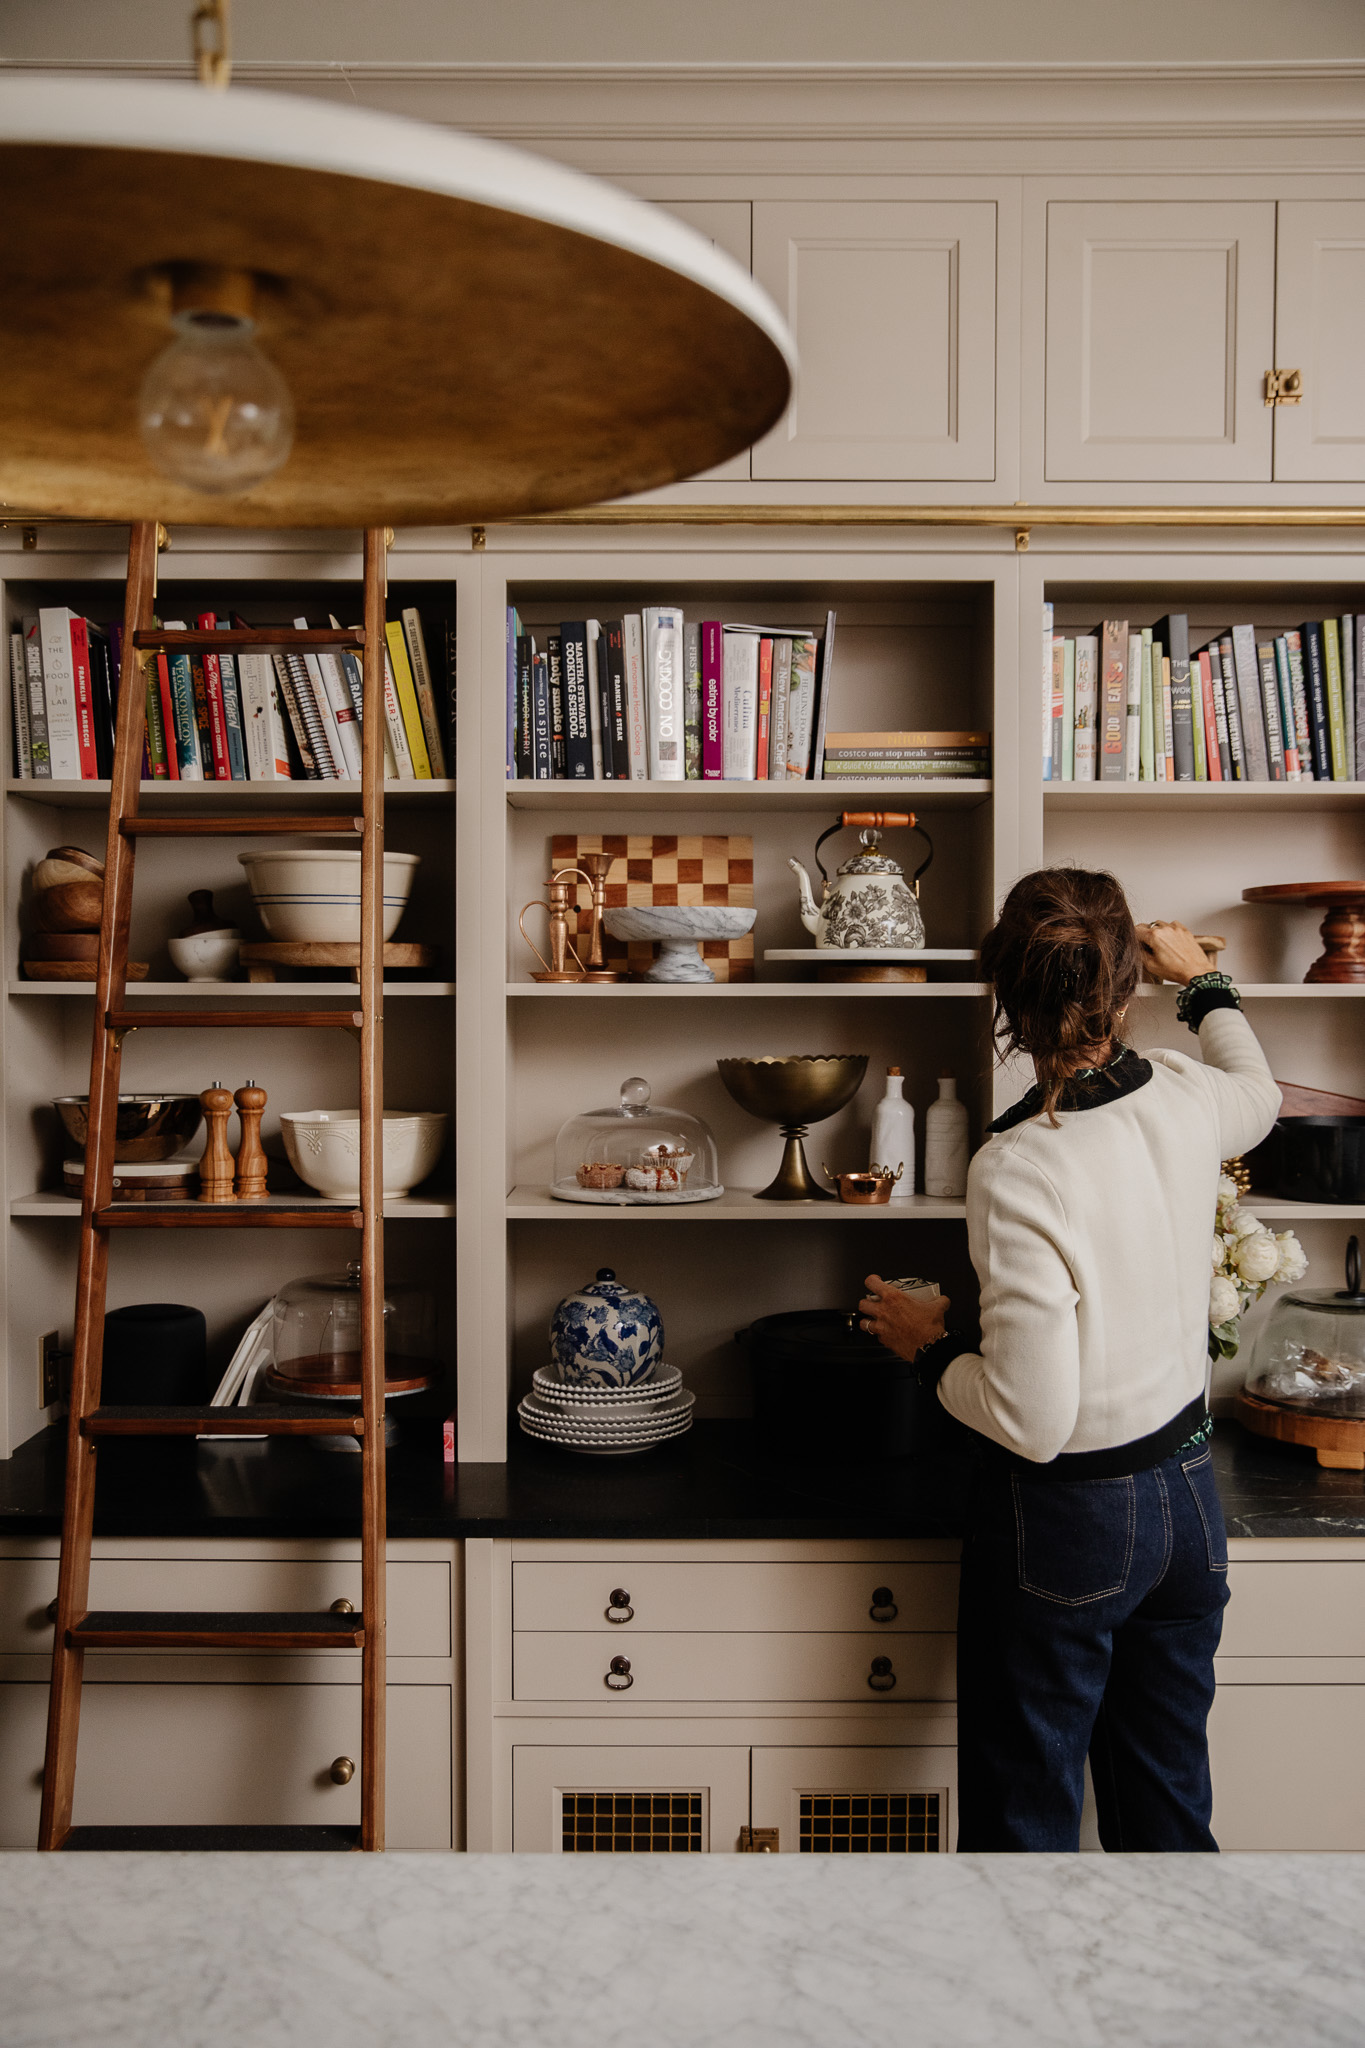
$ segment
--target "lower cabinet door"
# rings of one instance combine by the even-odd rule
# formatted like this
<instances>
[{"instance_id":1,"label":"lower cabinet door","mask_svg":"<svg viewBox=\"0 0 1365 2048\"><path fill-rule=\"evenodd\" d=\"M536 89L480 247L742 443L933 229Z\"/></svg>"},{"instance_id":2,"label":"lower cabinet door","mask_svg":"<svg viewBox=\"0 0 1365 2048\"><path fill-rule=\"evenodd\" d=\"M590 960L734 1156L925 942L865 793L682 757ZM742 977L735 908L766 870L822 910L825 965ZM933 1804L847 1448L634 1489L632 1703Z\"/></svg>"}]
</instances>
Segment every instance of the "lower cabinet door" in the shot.
<instances>
[{"instance_id":1,"label":"lower cabinet door","mask_svg":"<svg viewBox=\"0 0 1365 2048\"><path fill-rule=\"evenodd\" d=\"M633 1745L626 1747L546 1747L518 1744L513 1751L513 1850L520 1853L735 1853L749 1810L749 1749L745 1747L694 1747Z\"/></svg>"},{"instance_id":2,"label":"lower cabinet door","mask_svg":"<svg viewBox=\"0 0 1365 2048\"><path fill-rule=\"evenodd\" d=\"M755 1747L752 1751L752 1821L756 1845L785 1853L942 1853L952 1849L955 1832L956 1756L950 1747ZM776 1832L765 1843L763 1831Z\"/></svg>"},{"instance_id":3,"label":"lower cabinet door","mask_svg":"<svg viewBox=\"0 0 1365 2048\"><path fill-rule=\"evenodd\" d=\"M76 1824L357 1824L360 1816L360 1771L341 1786L330 1777L333 1761L346 1756L359 1765L360 1693L358 1685L117 1683L93 1682L83 1690L73 1819ZM387 1841L394 1848L451 1847L451 1693L449 1687L399 1686L388 1689ZM38 1829L48 1690L44 1682L0 1686L0 1846L34 1847Z\"/></svg>"},{"instance_id":4,"label":"lower cabinet door","mask_svg":"<svg viewBox=\"0 0 1365 2048\"><path fill-rule=\"evenodd\" d=\"M516 1631L513 1638L513 1687L516 1700L601 1701L630 1694L631 1705L656 1702L949 1700L955 1697L955 1638L947 1632L892 1636L875 1633L636 1634L604 1628L596 1634Z\"/></svg>"},{"instance_id":5,"label":"lower cabinet door","mask_svg":"<svg viewBox=\"0 0 1365 2048\"><path fill-rule=\"evenodd\" d=\"M1358 1764L1365 1747L1365 1685L1240 1685L1219 1685L1208 1726L1213 1790L1213 1830L1221 1848L1228 1851L1365 1852L1365 1777Z\"/></svg>"}]
</instances>

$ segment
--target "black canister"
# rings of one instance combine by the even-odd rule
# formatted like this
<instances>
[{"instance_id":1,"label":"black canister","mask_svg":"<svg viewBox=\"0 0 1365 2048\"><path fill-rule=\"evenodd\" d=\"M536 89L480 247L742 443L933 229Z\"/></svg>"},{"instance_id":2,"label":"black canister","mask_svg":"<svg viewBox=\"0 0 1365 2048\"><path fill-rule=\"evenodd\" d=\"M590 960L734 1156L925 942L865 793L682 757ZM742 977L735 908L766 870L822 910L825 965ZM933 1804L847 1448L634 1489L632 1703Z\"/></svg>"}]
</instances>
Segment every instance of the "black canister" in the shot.
<instances>
[{"instance_id":1,"label":"black canister","mask_svg":"<svg viewBox=\"0 0 1365 2048\"><path fill-rule=\"evenodd\" d=\"M856 1311L807 1310L762 1317L735 1337L751 1362L757 1422L766 1440L786 1453L838 1462L881 1460L905 1457L913 1449L922 1394L913 1364L896 1357L875 1337L862 1330Z\"/></svg>"},{"instance_id":2,"label":"black canister","mask_svg":"<svg viewBox=\"0 0 1365 2048\"><path fill-rule=\"evenodd\" d=\"M1321 1203L1355 1204L1365 1200L1365 1115L1312 1115L1279 1118L1268 1142L1270 1192L1283 1198Z\"/></svg>"},{"instance_id":3,"label":"black canister","mask_svg":"<svg viewBox=\"0 0 1365 2048\"><path fill-rule=\"evenodd\" d=\"M134 1304L108 1313L105 1318L101 1401L103 1405L198 1405L209 1399L205 1316L197 1308L172 1304Z\"/></svg>"}]
</instances>

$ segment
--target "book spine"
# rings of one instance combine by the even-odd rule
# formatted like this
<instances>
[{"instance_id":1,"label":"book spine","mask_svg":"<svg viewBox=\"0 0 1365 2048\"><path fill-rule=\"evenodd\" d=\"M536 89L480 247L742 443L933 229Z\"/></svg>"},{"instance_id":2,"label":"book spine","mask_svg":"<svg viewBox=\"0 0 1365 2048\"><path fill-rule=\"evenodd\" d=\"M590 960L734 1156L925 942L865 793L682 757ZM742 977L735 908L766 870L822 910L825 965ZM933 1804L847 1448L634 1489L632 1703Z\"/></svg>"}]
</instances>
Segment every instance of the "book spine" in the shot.
<instances>
[{"instance_id":1,"label":"book spine","mask_svg":"<svg viewBox=\"0 0 1365 2048\"><path fill-rule=\"evenodd\" d=\"M1064 780L1064 744L1063 731L1065 692L1065 641L1063 636L1054 636L1051 649L1052 659L1050 737L1045 780Z\"/></svg>"},{"instance_id":2,"label":"book spine","mask_svg":"<svg viewBox=\"0 0 1365 2048\"><path fill-rule=\"evenodd\" d=\"M255 782L289 779L288 757L282 734L277 739L271 708L278 715L273 667L268 656L243 653L238 664L242 700L243 732L249 780Z\"/></svg>"},{"instance_id":3,"label":"book spine","mask_svg":"<svg viewBox=\"0 0 1365 2048\"><path fill-rule=\"evenodd\" d=\"M148 772L152 780L160 781L169 779L169 760L166 734L163 722L156 655L150 654L143 657L141 666L144 680L146 744Z\"/></svg>"},{"instance_id":4,"label":"book spine","mask_svg":"<svg viewBox=\"0 0 1365 2048\"><path fill-rule=\"evenodd\" d=\"M769 748L769 779L773 781L785 780L789 735L789 719L793 640L783 636L775 639L773 662L773 692Z\"/></svg>"},{"instance_id":5,"label":"book spine","mask_svg":"<svg viewBox=\"0 0 1365 2048\"><path fill-rule=\"evenodd\" d=\"M14 733L15 775L21 779L33 779L26 663L22 630L17 629L11 634L10 651L11 690Z\"/></svg>"},{"instance_id":6,"label":"book spine","mask_svg":"<svg viewBox=\"0 0 1365 2048\"><path fill-rule=\"evenodd\" d=\"M175 724L175 710L169 661L164 651L157 651L151 664L158 701L161 726L164 737L167 778L173 781L181 779L181 772Z\"/></svg>"},{"instance_id":7,"label":"book spine","mask_svg":"<svg viewBox=\"0 0 1365 2048\"><path fill-rule=\"evenodd\" d=\"M1125 780L1135 782L1140 778L1141 745L1142 657L1143 641L1141 632L1130 632L1127 639L1126 662L1126 714L1124 766Z\"/></svg>"},{"instance_id":8,"label":"book spine","mask_svg":"<svg viewBox=\"0 0 1365 2048\"><path fill-rule=\"evenodd\" d=\"M1176 780L1191 781L1196 777L1194 743L1194 712L1191 668L1188 645L1188 621L1186 615L1168 615L1166 637L1163 643L1167 647L1170 666L1175 773Z\"/></svg>"},{"instance_id":9,"label":"book spine","mask_svg":"<svg viewBox=\"0 0 1365 2048\"><path fill-rule=\"evenodd\" d=\"M1165 780L1172 782L1176 779L1175 765L1174 710L1170 657L1162 654L1162 685Z\"/></svg>"},{"instance_id":10,"label":"book spine","mask_svg":"<svg viewBox=\"0 0 1365 2048\"><path fill-rule=\"evenodd\" d=\"M1234 651L1231 637L1228 633L1217 642L1229 739L1229 749L1232 771L1231 779L1245 781L1250 779L1244 741L1236 676Z\"/></svg>"},{"instance_id":11,"label":"book spine","mask_svg":"<svg viewBox=\"0 0 1365 2048\"><path fill-rule=\"evenodd\" d=\"M81 754L76 705L75 674L72 658L68 611L64 607L40 608L38 615L52 778L58 780L81 780Z\"/></svg>"},{"instance_id":12,"label":"book spine","mask_svg":"<svg viewBox=\"0 0 1365 2048\"><path fill-rule=\"evenodd\" d=\"M1281 728L1273 642L1258 642L1256 649L1263 716L1265 721L1269 778L1273 781L1283 781L1287 778L1283 737Z\"/></svg>"},{"instance_id":13,"label":"book spine","mask_svg":"<svg viewBox=\"0 0 1365 2048\"><path fill-rule=\"evenodd\" d=\"M1305 676L1301 631L1289 629L1284 635L1289 672L1295 740L1302 779L1310 781L1315 780L1311 719Z\"/></svg>"},{"instance_id":14,"label":"book spine","mask_svg":"<svg viewBox=\"0 0 1365 2048\"><path fill-rule=\"evenodd\" d=\"M332 779L345 779L349 771L336 714L328 694L319 656L312 651L303 651L302 658L304 680L297 685L301 692L305 689L315 710L325 753L333 769ZM307 625L306 619L296 619L295 624L302 629ZM320 757L319 766L324 765Z\"/></svg>"},{"instance_id":15,"label":"book spine","mask_svg":"<svg viewBox=\"0 0 1365 2048\"><path fill-rule=\"evenodd\" d=\"M205 652L202 657L205 704L207 713L214 780L232 781L231 761L228 748L219 658L215 652ZM214 621L201 619L197 622L203 630L211 629Z\"/></svg>"},{"instance_id":16,"label":"book spine","mask_svg":"<svg viewBox=\"0 0 1365 2048\"><path fill-rule=\"evenodd\" d=\"M409 662L406 641L401 621L385 621L385 637L415 780L431 780L432 773L415 686Z\"/></svg>"},{"instance_id":17,"label":"book spine","mask_svg":"<svg viewBox=\"0 0 1365 2048\"><path fill-rule=\"evenodd\" d=\"M249 781L245 749L238 662L234 654L223 652L218 658L231 779L235 781Z\"/></svg>"},{"instance_id":18,"label":"book spine","mask_svg":"<svg viewBox=\"0 0 1365 2048\"><path fill-rule=\"evenodd\" d=\"M630 779L640 781L648 780L650 758L647 709L648 697L643 621L641 614L630 614L623 621L623 635L626 675L628 735L628 762Z\"/></svg>"},{"instance_id":19,"label":"book spine","mask_svg":"<svg viewBox=\"0 0 1365 2048\"><path fill-rule=\"evenodd\" d=\"M683 683L683 612L676 606L660 606L646 614L650 765L652 779L684 780Z\"/></svg>"},{"instance_id":20,"label":"book spine","mask_svg":"<svg viewBox=\"0 0 1365 2048\"><path fill-rule=\"evenodd\" d=\"M70 643L77 726L77 737L81 779L100 779L95 738L94 700L91 680L87 621L72 612L68 617L68 638Z\"/></svg>"},{"instance_id":21,"label":"book spine","mask_svg":"<svg viewBox=\"0 0 1365 2048\"><path fill-rule=\"evenodd\" d=\"M173 728L180 781L204 781L203 765L199 750L198 729L195 713L192 668L189 653L180 651L167 658L172 699ZM168 626L177 630L175 622L168 622Z\"/></svg>"},{"instance_id":22,"label":"book spine","mask_svg":"<svg viewBox=\"0 0 1365 2048\"><path fill-rule=\"evenodd\" d=\"M833 668L837 613L832 609L826 613L825 631L817 651L817 674L810 771L812 779L819 780L823 775L823 762L832 696Z\"/></svg>"},{"instance_id":23,"label":"book spine","mask_svg":"<svg viewBox=\"0 0 1365 2048\"><path fill-rule=\"evenodd\" d=\"M320 780L341 779L343 771L334 723L330 730L321 698L320 681L316 681L309 665L311 657L295 652L285 655L300 712L308 731L314 760Z\"/></svg>"},{"instance_id":24,"label":"book spine","mask_svg":"<svg viewBox=\"0 0 1365 2048\"><path fill-rule=\"evenodd\" d=\"M1356 659L1355 664L1356 713L1356 735L1355 778L1365 782L1365 611L1356 615L1355 628Z\"/></svg>"},{"instance_id":25,"label":"book spine","mask_svg":"<svg viewBox=\"0 0 1365 2048\"><path fill-rule=\"evenodd\" d=\"M1156 756L1152 653L1153 639L1151 628L1145 628L1141 634L1140 662L1139 757L1139 779L1148 782L1154 781Z\"/></svg>"},{"instance_id":26,"label":"book spine","mask_svg":"<svg viewBox=\"0 0 1365 2048\"><path fill-rule=\"evenodd\" d=\"M702 709L701 770L702 780L722 780L724 776L723 679L723 630L720 622L707 620L701 623Z\"/></svg>"},{"instance_id":27,"label":"book spine","mask_svg":"<svg viewBox=\"0 0 1365 2048\"><path fill-rule=\"evenodd\" d=\"M609 621L604 628L602 647L608 675L608 687L604 709L609 714L613 780L630 780L628 713L628 690L625 666L624 637L624 620Z\"/></svg>"},{"instance_id":28,"label":"book spine","mask_svg":"<svg viewBox=\"0 0 1365 2048\"><path fill-rule=\"evenodd\" d=\"M588 706L592 770L592 780L604 780L602 704L600 682L600 665L601 625L597 620L587 620L586 625L586 668L585 672Z\"/></svg>"},{"instance_id":29,"label":"book spine","mask_svg":"<svg viewBox=\"0 0 1365 2048\"><path fill-rule=\"evenodd\" d=\"M514 758L517 780L533 780L533 712L532 695L533 663L537 645L532 635L521 634L516 643L516 705Z\"/></svg>"},{"instance_id":30,"label":"book spine","mask_svg":"<svg viewBox=\"0 0 1365 2048\"><path fill-rule=\"evenodd\" d=\"M450 616L443 623L443 639L445 659L443 694L444 723L444 757L447 775L455 776L458 756L458 634L456 617Z\"/></svg>"},{"instance_id":31,"label":"book spine","mask_svg":"<svg viewBox=\"0 0 1365 2048\"><path fill-rule=\"evenodd\" d=\"M772 638L764 637L758 641L757 729L755 756L755 779L763 782L769 780L769 756L771 729L771 713L773 646Z\"/></svg>"},{"instance_id":32,"label":"book spine","mask_svg":"<svg viewBox=\"0 0 1365 2048\"><path fill-rule=\"evenodd\" d=\"M914 760L928 762L947 760L970 762L983 768L989 763L989 749L983 746L902 746L850 746L827 747L825 759L831 762L848 759L873 760Z\"/></svg>"},{"instance_id":33,"label":"book spine","mask_svg":"<svg viewBox=\"0 0 1365 2048\"><path fill-rule=\"evenodd\" d=\"M1124 780L1125 735L1127 695L1126 663L1127 643L1127 621L1104 620L1101 630L1101 692L1099 741L1101 780Z\"/></svg>"},{"instance_id":34,"label":"book spine","mask_svg":"<svg viewBox=\"0 0 1365 2048\"><path fill-rule=\"evenodd\" d=\"M383 648L384 712L389 743L392 753L396 777L401 780L415 780L415 769L407 738L405 721L403 716L387 643Z\"/></svg>"},{"instance_id":35,"label":"book spine","mask_svg":"<svg viewBox=\"0 0 1365 2048\"><path fill-rule=\"evenodd\" d=\"M758 671L759 641L752 635L725 632L723 636L724 763L726 780L753 781L756 776Z\"/></svg>"},{"instance_id":36,"label":"book spine","mask_svg":"<svg viewBox=\"0 0 1365 2048\"><path fill-rule=\"evenodd\" d=\"M565 701L562 639L559 634L549 634L546 643L546 667L549 704L551 779L565 779Z\"/></svg>"},{"instance_id":37,"label":"book spine","mask_svg":"<svg viewBox=\"0 0 1365 2048\"><path fill-rule=\"evenodd\" d=\"M1095 635L1080 635L1076 641L1074 755L1074 779L1079 782L1094 781L1096 773L1096 730L1099 644Z\"/></svg>"},{"instance_id":38,"label":"book spine","mask_svg":"<svg viewBox=\"0 0 1365 2048\"><path fill-rule=\"evenodd\" d=\"M1195 781L1208 781L1208 761L1205 729L1203 673L1198 653L1192 653L1190 659L1190 684L1195 773Z\"/></svg>"},{"instance_id":39,"label":"book spine","mask_svg":"<svg viewBox=\"0 0 1365 2048\"><path fill-rule=\"evenodd\" d=\"M273 657L278 686L305 778L309 780L322 780L313 751L312 736L297 696L294 676L287 656L281 654Z\"/></svg>"},{"instance_id":40,"label":"book spine","mask_svg":"<svg viewBox=\"0 0 1365 2048\"><path fill-rule=\"evenodd\" d=\"M977 760L949 758L945 760L927 761L904 756L887 759L844 756L833 758L826 756L826 779L849 773L890 778L912 774L928 778L948 776L984 779L987 774L987 764Z\"/></svg>"},{"instance_id":41,"label":"book spine","mask_svg":"<svg viewBox=\"0 0 1365 2048\"><path fill-rule=\"evenodd\" d=\"M90 681L92 732L95 748L97 778L104 780L112 779L114 744L114 680L112 670L112 648L107 634L87 620L87 652ZM146 758L146 736L144 723L141 771L143 779L150 779Z\"/></svg>"},{"instance_id":42,"label":"book spine","mask_svg":"<svg viewBox=\"0 0 1365 2048\"><path fill-rule=\"evenodd\" d=\"M1345 757L1346 779L1354 779L1357 747L1356 686L1356 618L1348 613L1340 620L1340 646L1345 734Z\"/></svg>"},{"instance_id":43,"label":"book spine","mask_svg":"<svg viewBox=\"0 0 1365 2048\"><path fill-rule=\"evenodd\" d=\"M324 649L315 657L322 694L330 712L329 738L333 726L336 732L340 771L345 778L357 781L363 780L363 740L352 695L338 654Z\"/></svg>"},{"instance_id":44,"label":"book spine","mask_svg":"<svg viewBox=\"0 0 1365 2048\"><path fill-rule=\"evenodd\" d=\"M1060 756L1055 728L1057 715L1055 703L1054 605L1045 600L1042 605L1042 669L1043 723L1042 774L1045 782L1061 778Z\"/></svg>"},{"instance_id":45,"label":"book spine","mask_svg":"<svg viewBox=\"0 0 1365 2048\"><path fill-rule=\"evenodd\" d=\"M517 777L516 746L517 680L516 643L520 635L520 625L515 607L508 606L506 611L505 632L506 732L506 778L514 781Z\"/></svg>"},{"instance_id":46,"label":"book spine","mask_svg":"<svg viewBox=\"0 0 1365 2048\"><path fill-rule=\"evenodd\" d=\"M444 780L447 770L433 677L420 616L415 607L402 610L401 620L429 766L430 777Z\"/></svg>"},{"instance_id":47,"label":"book spine","mask_svg":"<svg viewBox=\"0 0 1365 2048\"><path fill-rule=\"evenodd\" d=\"M212 746L212 734L207 697L206 678L202 656L191 649L189 656L192 701L198 750L203 772L203 780L216 780L216 766Z\"/></svg>"},{"instance_id":48,"label":"book spine","mask_svg":"<svg viewBox=\"0 0 1365 2048\"><path fill-rule=\"evenodd\" d=\"M1248 780L1263 782L1270 780L1269 760L1257 658L1254 625L1234 624L1231 633L1235 679Z\"/></svg>"},{"instance_id":49,"label":"book spine","mask_svg":"<svg viewBox=\"0 0 1365 2048\"><path fill-rule=\"evenodd\" d=\"M1066 638L1063 642L1063 690L1061 779L1068 782L1075 780L1076 645L1074 638Z\"/></svg>"},{"instance_id":50,"label":"book spine","mask_svg":"<svg viewBox=\"0 0 1365 2048\"><path fill-rule=\"evenodd\" d=\"M593 768L587 681L587 630L584 622L567 622L561 625L560 634L563 651L563 678L565 717L565 774L567 779L592 780Z\"/></svg>"},{"instance_id":51,"label":"book spine","mask_svg":"<svg viewBox=\"0 0 1365 2048\"><path fill-rule=\"evenodd\" d=\"M1230 781L1234 779L1225 685L1220 651L1215 643L1211 643L1208 652L1211 671L1214 722L1221 781Z\"/></svg>"},{"instance_id":52,"label":"book spine","mask_svg":"<svg viewBox=\"0 0 1365 2048\"><path fill-rule=\"evenodd\" d=\"M1321 622L1325 672L1331 780L1348 781L1342 669L1338 619L1328 618Z\"/></svg>"},{"instance_id":53,"label":"book spine","mask_svg":"<svg viewBox=\"0 0 1365 2048\"><path fill-rule=\"evenodd\" d=\"M1277 635L1272 643L1277 696L1283 741L1286 779L1295 782L1302 780L1302 765L1298 750L1294 714L1292 685L1289 667L1287 642L1284 635Z\"/></svg>"},{"instance_id":54,"label":"book spine","mask_svg":"<svg viewBox=\"0 0 1365 2048\"><path fill-rule=\"evenodd\" d=\"M355 651L342 649L340 653L340 663L354 712L357 730L363 748L365 708L365 689L362 659ZM396 779L398 775L397 761L386 711L384 730L384 779ZM279 728L283 734L288 732L287 721L281 715Z\"/></svg>"},{"instance_id":55,"label":"book spine","mask_svg":"<svg viewBox=\"0 0 1365 2048\"><path fill-rule=\"evenodd\" d=\"M1314 775L1315 780L1333 780L1325 670L1323 637L1319 622L1305 621L1299 629L1300 633Z\"/></svg>"},{"instance_id":56,"label":"book spine","mask_svg":"<svg viewBox=\"0 0 1365 2048\"><path fill-rule=\"evenodd\" d=\"M531 707L532 729L531 764L533 780L552 780L552 750L548 666L545 654L535 653L531 663Z\"/></svg>"},{"instance_id":57,"label":"book spine","mask_svg":"<svg viewBox=\"0 0 1365 2048\"><path fill-rule=\"evenodd\" d=\"M813 638L801 637L792 641L792 664L788 706L787 780L806 780L810 762L813 722L817 645Z\"/></svg>"},{"instance_id":58,"label":"book spine","mask_svg":"<svg viewBox=\"0 0 1365 2048\"><path fill-rule=\"evenodd\" d=\"M27 692L28 726L33 773L34 779L51 779L53 772L50 750L39 621L35 614L23 618L21 627Z\"/></svg>"},{"instance_id":59,"label":"book spine","mask_svg":"<svg viewBox=\"0 0 1365 2048\"><path fill-rule=\"evenodd\" d=\"M596 765L599 779L616 780L611 678L608 645L611 622L599 624L595 636L590 623L590 661L593 665L595 682L595 701L597 712L599 761Z\"/></svg>"},{"instance_id":60,"label":"book spine","mask_svg":"<svg viewBox=\"0 0 1365 2048\"><path fill-rule=\"evenodd\" d=\"M700 628L696 623L684 625L684 760L685 780L701 780L702 720L702 688Z\"/></svg>"}]
</instances>

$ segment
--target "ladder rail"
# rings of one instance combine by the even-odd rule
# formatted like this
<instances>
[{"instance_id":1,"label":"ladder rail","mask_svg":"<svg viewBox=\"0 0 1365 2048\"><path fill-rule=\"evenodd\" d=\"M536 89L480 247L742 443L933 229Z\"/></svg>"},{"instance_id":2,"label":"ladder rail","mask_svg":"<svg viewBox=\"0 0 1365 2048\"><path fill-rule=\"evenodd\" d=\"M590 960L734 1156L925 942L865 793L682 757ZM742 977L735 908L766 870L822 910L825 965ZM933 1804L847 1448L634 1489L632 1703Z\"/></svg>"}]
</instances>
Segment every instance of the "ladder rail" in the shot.
<instances>
[{"instance_id":1,"label":"ladder rail","mask_svg":"<svg viewBox=\"0 0 1365 2048\"><path fill-rule=\"evenodd\" d=\"M94 1218L112 1202L114 1135L121 1060L121 1039L105 1027L106 1012L122 1007L125 998L134 850L119 828L122 817L138 810L146 691L137 687L142 665L132 654L135 633L150 626L156 586L158 528L147 520L130 528L123 643L131 652L124 687L120 690L107 832L105 877L96 982L78 1262L76 1313L68 1423L67 1468L39 1843L39 1849L58 1849L71 1827L84 1651L66 1640L74 1620L87 1609L97 1447L80 1433L83 1420L99 1405L109 1240Z\"/></svg>"}]
</instances>

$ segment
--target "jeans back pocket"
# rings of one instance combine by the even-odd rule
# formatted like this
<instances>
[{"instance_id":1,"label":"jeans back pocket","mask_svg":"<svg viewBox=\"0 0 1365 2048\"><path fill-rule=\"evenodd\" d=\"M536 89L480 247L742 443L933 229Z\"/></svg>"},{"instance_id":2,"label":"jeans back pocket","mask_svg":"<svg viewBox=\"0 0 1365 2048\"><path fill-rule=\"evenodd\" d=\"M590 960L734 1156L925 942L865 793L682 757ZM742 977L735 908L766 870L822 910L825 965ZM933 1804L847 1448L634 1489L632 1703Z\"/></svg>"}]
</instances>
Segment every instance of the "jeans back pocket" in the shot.
<instances>
[{"instance_id":1,"label":"jeans back pocket","mask_svg":"<svg viewBox=\"0 0 1365 2048\"><path fill-rule=\"evenodd\" d=\"M1197 1455L1181 1463L1181 1468L1204 1529L1209 1571L1226 1573L1228 1569L1226 1526L1213 1470L1211 1451L1206 1449Z\"/></svg>"},{"instance_id":2,"label":"jeans back pocket","mask_svg":"<svg viewBox=\"0 0 1365 2048\"><path fill-rule=\"evenodd\" d=\"M1132 1476L1092 1480L1032 1481L1015 1473L1012 1478L1020 1589L1060 1604L1081 1605L1112 1597L1125 1591L1133 1560L1136 1526L1136 1488Z\"/></svg>"}]
</instances>

